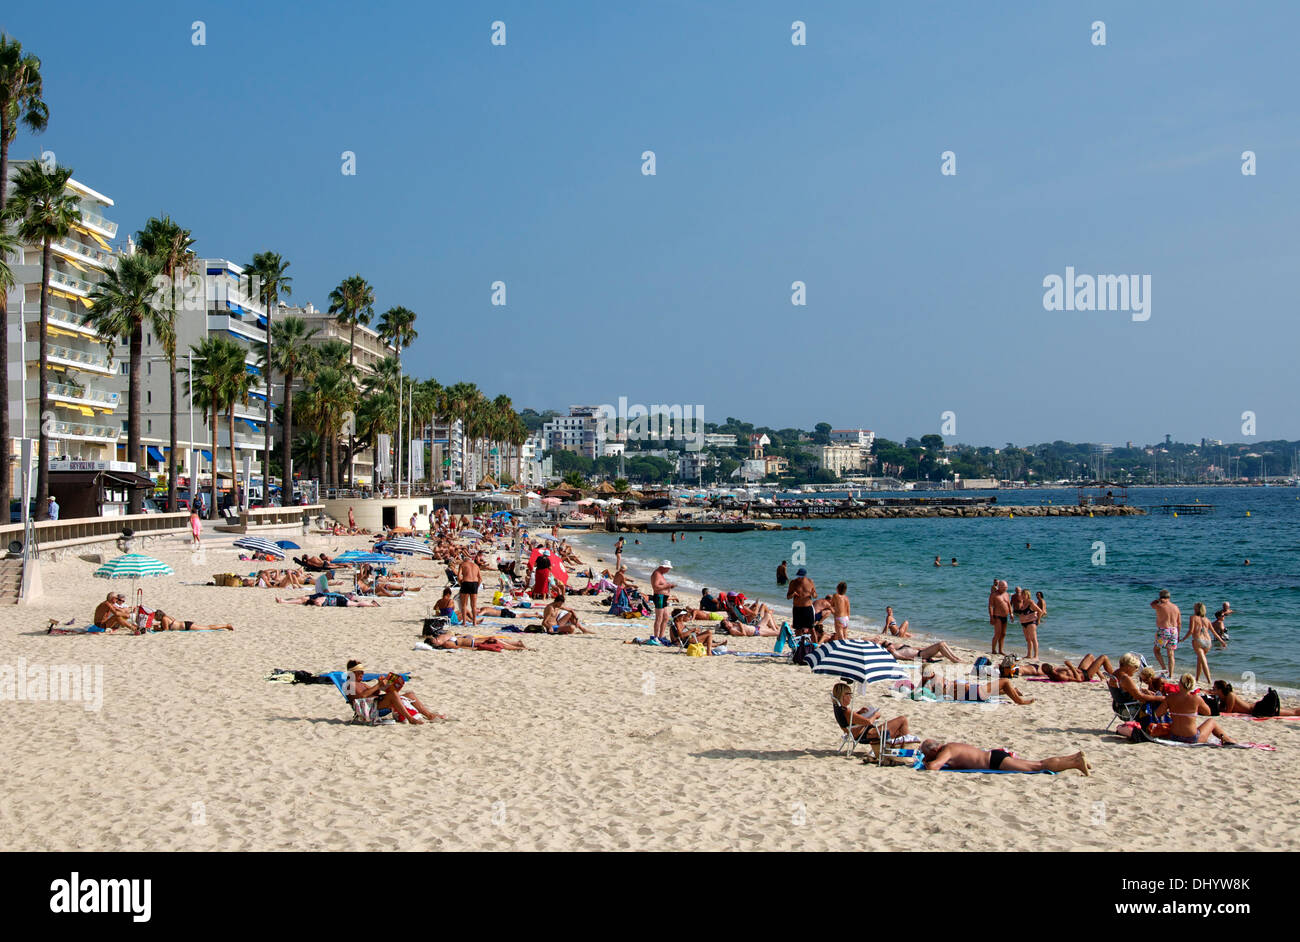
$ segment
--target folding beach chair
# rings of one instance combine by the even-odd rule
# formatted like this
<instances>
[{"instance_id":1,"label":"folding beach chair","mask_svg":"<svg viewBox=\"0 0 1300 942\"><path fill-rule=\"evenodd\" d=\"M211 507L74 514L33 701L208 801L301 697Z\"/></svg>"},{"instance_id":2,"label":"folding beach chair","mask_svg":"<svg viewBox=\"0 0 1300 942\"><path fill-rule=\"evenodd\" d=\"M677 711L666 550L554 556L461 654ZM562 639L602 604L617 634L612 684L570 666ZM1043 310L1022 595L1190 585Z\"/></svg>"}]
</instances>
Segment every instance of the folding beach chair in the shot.
<instances>
[{"instance_id":1,"label":"folding beach chair","mask_svg":"<svg viewBox=\"0 0 1300 942\"><path fill-rule=\"evenodd\" d=\"M1133 700L1116 684L1112 684L1108 681L1107 686L1111 699L1111 706L1113 715L1105 730L1109 731L1116 721L1130 722L1139 720L1145 705L1142 701Z\"/></svg>"},{"instance_id":2,"label":"folding beach chair","mask_svg":"<svg viewBox=\"0 0 1300 942\"><path fill-rule=\"evenodd\" d=\"M379 708L376 697L359 698L349 695L347 691L348 673L341 671L333 671L321 675L328 677L353 710L352 723L364 725L388 725L396 723L396 719L391 716L392 710L385 708ZM376 680L386 675L386 673L363 673L363 680L370 681ZM402 677L409 680L409 674Z\"/></svg>"},{"instance_id":3,"label":"folding beach chair","mask_svg":"<svg viewBox=\"0 0 1300 942\"><path fill-rule=\"evenodd\" d=\"M878 717L855 738L852 733L849 713L832 696L835 718L842 731L842 738L836 753L851 757L858 745L867 745L873 754L863 761L874 762L879 766L898 764L912 765L918 755L914 737L908 742L891 742L888 734L886 721L881 712L876 713Z\"/></svg>"},{"instance_id":4,"label":"folding beach chair","mask_svg":"<svg viewBox=\"0 0 1300 942\"><path fill-rule=\"evenodd\" d=\"M835 719L842 732L840 743L836 751L837 755L843 754L847 757L851 757L858 745L869 745L874 734L877 742L883 732L882 727L883 723L864 727L856 739L853 735L849 714L833 695L831 696Z\"/></svg>"}]
</instances>

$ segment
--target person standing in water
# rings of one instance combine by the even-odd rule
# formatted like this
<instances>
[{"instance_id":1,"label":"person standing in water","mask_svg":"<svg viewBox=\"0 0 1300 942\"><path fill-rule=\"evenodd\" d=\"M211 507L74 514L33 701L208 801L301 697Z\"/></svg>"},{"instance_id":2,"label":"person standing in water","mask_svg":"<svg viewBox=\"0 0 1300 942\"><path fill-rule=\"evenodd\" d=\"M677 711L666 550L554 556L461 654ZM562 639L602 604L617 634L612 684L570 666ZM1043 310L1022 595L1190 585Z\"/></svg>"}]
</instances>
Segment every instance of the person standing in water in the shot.
<instances>
[{"instance_id":1,"label":"person standing in water","mask_svg":"<svg viewBox=\"0 0 1300 942\"><path fill-rule=\"evenodd\" d=\"M830 611L834 619L834 640L848 640L849 619L851 607L850 601L847 595L847 586L844 581L837 584L835 595L828 597Z\"/></svg>"},{"instance_id":2,"label":"person standing in water","mask_svg":"<svg viewBox=\"0 0 1300 942\"><path fill-rule=\"evenodd\" d=\"M1179 639L1180 643L1190 638L1197 661L1197 667L1194 679L1199 679L1203 672L1206 684L1212 686L1213 682L1208 664L1208 653L1212 644L1212 638L1222 644L1224 641L1206 615L1206 606L1199 602L1194 604L1194 613L1190 618L1186 635Z\"/></svg>"},{"instance_id":3,"label":"person standing in water","mask_svg":"<svg viewBox=\"0 0 1300 942\"><path fill-rule=\"evenodd\" d=\"M787 564L785 560L782 560L776 571L776 581L778 585L786 585L788 581L788 576L786 568Z\"/></svg>"}]
</instances>

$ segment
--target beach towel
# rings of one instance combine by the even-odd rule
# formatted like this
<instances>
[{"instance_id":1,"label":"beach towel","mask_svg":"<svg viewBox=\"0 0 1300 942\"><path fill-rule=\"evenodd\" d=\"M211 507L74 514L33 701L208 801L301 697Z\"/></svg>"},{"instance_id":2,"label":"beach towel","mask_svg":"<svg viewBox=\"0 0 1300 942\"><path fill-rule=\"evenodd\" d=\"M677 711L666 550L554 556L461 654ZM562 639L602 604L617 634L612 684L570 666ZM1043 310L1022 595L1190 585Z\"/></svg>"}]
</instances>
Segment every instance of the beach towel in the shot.
<instances>
[{"instance_id":1,"label":"beach towel","mask_svg":"<svg viewBox=\"0 0 1300 942\"><path fill-rule=\"evenodd\" d=\"M1045 677L1035 677L1024 678L1029 682L1041 682L1065 684L1086 682L1087 683L1097 683L1101 682L1099 677L1086 681L1063 681L1055 680Z\"/></svg>"},{"instance_id":2,"label":"beach towel","mask_svg":"<svg viewBox=\"0 0 1300 942\"><path fill-rule=\"evenodd\" d=\"M1300 716L1275 716L1257 717L1247 713L1224 713L1219 716L1237 719L1243 719L1255 721L1273 720L1275 719L1295 721L1300 721Z\"/></svg>"},{"instance_id":3,"label":"beach towel","mask_svg":"<svg viewBox=\"0 0 1300 942\"><path fill-rule=\"evenodd\" d=\"M1046 769L1035 771L1025 771L1005 769L957 769L946 766L937 771L985 774L1042 774L1055 775L1056 773ZM923 757L918 756L916 763L913 767L914 770L925 771Z\"/></svg>"}]
</instances>

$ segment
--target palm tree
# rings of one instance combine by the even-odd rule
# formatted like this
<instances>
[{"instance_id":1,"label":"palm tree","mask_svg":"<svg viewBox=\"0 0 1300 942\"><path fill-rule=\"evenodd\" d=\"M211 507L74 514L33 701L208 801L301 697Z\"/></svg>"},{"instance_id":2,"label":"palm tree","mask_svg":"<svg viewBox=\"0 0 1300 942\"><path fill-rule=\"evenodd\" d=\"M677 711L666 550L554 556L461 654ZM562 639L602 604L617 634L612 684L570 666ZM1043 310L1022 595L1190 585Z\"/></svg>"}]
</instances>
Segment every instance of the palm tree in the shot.
<instances>
[{"instance_id":1,"label":"palm tree","mask_svg":"<svg viewBox=\"0 0 1300 942\"><path fill-rule=\"evenodd\" d=\"M0 32L0 265L7 267L4 257L15 250L17 244L4 241L9 218L5 214L8 180L9 148L20 124L36 135L45 129L48 119L48 109L42 98L43 93L39 59L33 55L24 54L20 43ZM0 411L0 445L4 450L4 466L0 471L0 507L8 508L10 500L11 474L7 458L10 446L9 411L7 403ZM0 362L6 370L9 361L7 301L0 301L4 314L4 325L0 332ZM5 296L14 283L10 277L6 284L0 283Z\"/></svg>"},{"instance_id":2,"label":"palm tree","mask_svg":"<svg viewBox=\"0 0 1300 942\"><path fill-rule=\"evenodd\" d=\"M308 329L306 321L302 317L288 316L284 320L269 325L268 335L274 334L274 348L268 340L267 351L272 358L266 369L269 376L272 367L283 375L285 389L282 425L282 503L288 502L292 493L293 453L293 401L292 388L295 378L310 368L314 350L310 342L319 333L317 328Z\"/></svg>"},{"instance_id":3,"label":"palm tree","mask_svg":"<svg viewBox=\"0 0 1300 942\"><path fill-rule=\"evenodd\" d=\"M316 398L316 409L320 428L329 446L329 479L336 487L340 474L338 448L343 416L346 412L354 407L357 388L348 374L332 367L325 367L317 370L311 391Z\"/></svg>"},{"instance_id":4,"label":"palm tree","mask_svg":"<svg viewBox=\"0 0 1300 942\"><path fill-rule=\"evenodd\" d=\"M211 507L214 513L219 505L218 500L219 495L217 465L219 420L222 412L233 403L233 392L236 387L235 373L246 376L244 348L235 341L219 335L209 335L191 347L194 359L202 364L202 368L188 379L187 394L209 417L213 461L211 487ZM233 435L231 436L232 458L231 470L233 487L235 466L233 458ZM192 480L191 494L197 489Z\"/></svg>"},{"instance_id":5,"label":"palm tree","mask_svg":"<svg viewBox=\"0 0 1300 942\"><path fill-rule=\"evenodd\" d=\"M167 296L163 305L153 309L151 318L168 360L171 375L170 391L168 478L168 510L175 511L177 504L178 374L177 366L176 289L178 275L192 270L196 257L192 249L195 241L188 230L182 228L165 215L160 218L150 218L136 237L141 250L156 262L160 274L166 277ZM192 497L196 488L191 480L190 491Z\"/></svg>"},{"instance_id":6,"label":"palm tree","mask_svg":"<svg viewBox=\"0 0 1300 942\"><path fill-rule=\"evenodd\" d=\"M350 328L350 336L349 367L355 367L355 333L357 326L368 324L373 316L374 294L373 287L358 273L345 279L329 294L330 305L328 312L337 316L337 322ZM353 444L350 439L349 446L348 473L349 488L353 482L352 462Z\"/></svg>"},{"instance_id":7,"label":"palm tree","mask_svg":"<svg viewBox=\"0 0 1300 942\"><path fill-rule=\"evenodd\" d=\"M279 254L267 251L254 254L252 263L246 268L260 280L260 299L264 304L267 319L265 352L262 361L266 367L267 403L267 418L265 426L265 442L263 466L263 500L269 506L270 490L271 427L274 413L272 385L274 360L272 352L274 327L273 314L281 294L291 296L292 277L287 274L290 263L283 260ZM286 504L293 488L282 468L281 504ZM284 401L286 412L290 409L291 394L286 384ZM289 452L288 434L286 430L283 452L286 456Z\"/></svg>"},{"instance_id":8,"label":"palm tree","mask_svg":"<svg viewBox=\"0 0 1300 942\"><path fill-rule=\"evenodd\" d=\"M42 247L42 279L40 296L39 345L39 428L37 492L38 519L46 519L49 488L48 472L49 442L47 417L49 413L48 382L48 357L49 283L52 266L51 246L54 240L65 238L81 217L77 199L68 191L67 184L73 169L60 166L46 174L39 163L33 161L23 166L15 177L13 197L4 210L17 220L16 236L25 243L39 243Z\"/></svg>"},{"instance_id":9,"label":"palm tree","mask_svg":"<svg viewBox=\"0 0 1300 942\"><path fill-rule=\"evenodd\" d=\"M151 304L156 292L155 277L159 272L156 261L148 254L139 253L120 258L116 267L107 271L102 280L92 288L88 322L106 344L111 358L118 341L126 341L129 349L128 420L127 455L140 468L144 467L141 452L141 390L143 363L143 324L153 314ZM142 492L133 488L131 495L130 513L139 513L142 506Z\"/></svg>"},{"instance_id":10,"label":"palm tree","mask_svg":"<svg viewBox=\"0 0 1300 942\"><path fill-rule=\"evenodd\" d=\"M381 341L394 347L396 351L399 378L401 374L401 354L404 346L409 346L417 336L414 326L417 314L406 307L396 306L381 314L377 326L377 332ZM399 397L398 404L398 463L400 468L403 445L401 429L402 425L403 400ZM396 477L400 484L401 476L400 471Z\"/></svg>"}]
</instances>

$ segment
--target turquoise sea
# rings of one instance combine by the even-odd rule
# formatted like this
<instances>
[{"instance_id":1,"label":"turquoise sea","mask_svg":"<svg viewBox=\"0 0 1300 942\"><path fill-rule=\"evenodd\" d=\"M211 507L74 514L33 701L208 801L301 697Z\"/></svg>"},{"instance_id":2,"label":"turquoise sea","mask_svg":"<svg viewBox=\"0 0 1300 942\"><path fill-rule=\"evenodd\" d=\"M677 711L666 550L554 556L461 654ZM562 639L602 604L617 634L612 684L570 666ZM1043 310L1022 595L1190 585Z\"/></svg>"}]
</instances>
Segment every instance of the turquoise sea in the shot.
<instances>
[{"instance_id":1,"label":"turquoise sea","mask_svg":"<svg viewBox=\"0 0 1300 942\"><path fill-rule=\"evenodd\" d=\"M780 618L789 618L789 604L775 582L776 564L794 558L800 547L820 594L832 591L839 580L847 581L856 628L879 627L887 604L917 632L986 650L991 634L986 612L987 592L994 576L1045 594L1048 614L1038 632L1044 659L1092 652L1115 657L1130 649L1151 659L1155 617L1148 604L1167 587L1187 620L1196 601L1204 602L1210 615L1226 600L1237 612L1229 618L1230 647L1210 652L1213 674L1236 682L1248 672L1259 682L1295 691L1300 682L1300 488L1131 488L1128 501L1138 506L1197 502L1215 505L1215 514L1202 516L1152 514L1132 517L834 520L809 523L811 530L691 535L674 543L668 534L628 534L625 562L635 577L644 577L663 558L672 560L680 596L698 597L699 587L739 591L773 604ZM994 492L1000 504L1076 504L1075 490L1032 489ZM594 531L579 540L612 563L613 535ZM1196 663L1188 641L1177 649L1178 672ZM1016 625L1008 629L1009 650L1025 653L1023 637ZM1104 544L1104 566L1097 551ZM933 566L937 554L946 565Z\"/></svg>"}]
</instances>

